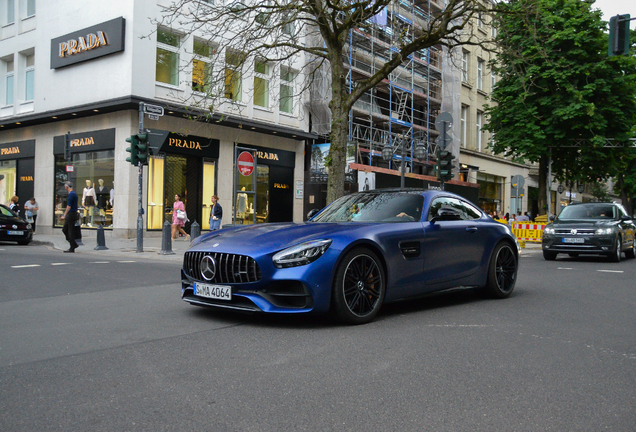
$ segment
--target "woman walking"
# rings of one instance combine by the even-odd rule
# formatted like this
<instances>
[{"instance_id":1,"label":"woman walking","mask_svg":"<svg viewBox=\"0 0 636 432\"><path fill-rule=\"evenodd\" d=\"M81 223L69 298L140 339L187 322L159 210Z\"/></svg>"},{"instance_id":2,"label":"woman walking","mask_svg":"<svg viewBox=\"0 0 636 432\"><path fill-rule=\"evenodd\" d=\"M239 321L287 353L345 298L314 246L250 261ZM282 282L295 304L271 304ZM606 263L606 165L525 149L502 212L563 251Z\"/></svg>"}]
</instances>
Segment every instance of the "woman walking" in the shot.
<instances>
[{"instance_id":1,"label":"woman walking","mask_svg":"<svg viewBox=\"0 0 636 432\"><path fill-rule=\"evenodd\" d=\"M184 204L181 200L181 195L176 193L175 197L175 201L173 205L172 222L171 228L172 232L172 240L176 240L180 231L185 237L184 241L188 241L190 237L183 229L187 220L187 216Z\"/></svg>"},{"instance_id":2,"label":"woman walking","mask_svg":"<svg viewBox=\"0 0 636 432\"><path fill-rule=\"evenodd\" d=\"M212 204L210 220L210 230L219 230L221 226L221 222L223 214L223 211L221 206L218 202L219 197L214 194L211 198Z\"/></svg>"}]
</instances>

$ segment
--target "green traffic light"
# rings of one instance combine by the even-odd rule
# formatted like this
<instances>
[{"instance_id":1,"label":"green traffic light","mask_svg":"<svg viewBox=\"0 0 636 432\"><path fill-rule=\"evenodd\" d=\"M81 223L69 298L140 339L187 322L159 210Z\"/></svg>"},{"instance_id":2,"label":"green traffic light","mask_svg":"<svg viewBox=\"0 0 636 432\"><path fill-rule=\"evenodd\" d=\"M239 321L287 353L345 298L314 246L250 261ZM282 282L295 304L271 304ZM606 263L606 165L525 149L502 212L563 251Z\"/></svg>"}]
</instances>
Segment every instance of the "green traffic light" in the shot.
<instances>
[{"instance_id":1,"label":"green traffic light","mask_svg":"<svg viewBox=\"0 0 636 432\"><path fill-rule=\"evenodd\" d=\"M130 157L126 158L126 161L131 163L133 166L137 166L139 162L139 144L138 139L136 135L133 135L125 140L132 145L125 150L130 153Z\"/></svg>"}]
</instances>

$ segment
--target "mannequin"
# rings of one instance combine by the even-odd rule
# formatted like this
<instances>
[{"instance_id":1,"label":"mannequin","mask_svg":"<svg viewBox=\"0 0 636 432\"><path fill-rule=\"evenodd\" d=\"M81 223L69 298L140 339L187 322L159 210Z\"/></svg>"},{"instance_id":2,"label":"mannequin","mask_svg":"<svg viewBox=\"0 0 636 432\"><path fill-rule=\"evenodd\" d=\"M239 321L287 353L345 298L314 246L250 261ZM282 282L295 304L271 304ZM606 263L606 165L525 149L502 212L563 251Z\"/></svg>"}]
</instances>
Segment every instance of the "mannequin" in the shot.
<instances>
[{"instance_id":1,"label":"mannequin","mask_svg":"<svg viewBox=\"0 0 636 432\"><path fill-rule=\"evenodd\" d=\"M110 209L112 209L114 202L114 183L113 181L109 194L109 199Z\"/></svg>"},{"instance_id":2,"label":"mannequin","mask_svg":"<svg viewBox=\"0 0 636 432\"><path fill-rule=\"evenodd\" d=\"M99 210L99 214L104 218L106 214L105 212L109 195L109 191L104 184L104 179L98 179L98 185L95 190L97 198L97 206Z\"/></svg>"},{"instance_id":3,"label":"mannequin","mask_svg":"<svg viewBox=\"0 0 636 432\"><path fill-rule=\"evenodd\" d=\"M91 180L86 180L86 186L83 190L82 199L82 205L84 208L84 214L83 212L84 220L84 224L89 226L93 226L94 209L96 202L96 195L94 187L91 184Z\"/></svg>"},{"instance_id":4,"label":"mannequin","mask_svg":"<svg viewBox=\"0 0 636 432\"><path fill-rule=\"evenodd\" d=\"M246 187L242 187L241 190L242 192L237 194L237 219L241 219L241 223L245 218L247 210L247 205L248 197L246 193L244 192Z\"/></svg>"}]
</instances>

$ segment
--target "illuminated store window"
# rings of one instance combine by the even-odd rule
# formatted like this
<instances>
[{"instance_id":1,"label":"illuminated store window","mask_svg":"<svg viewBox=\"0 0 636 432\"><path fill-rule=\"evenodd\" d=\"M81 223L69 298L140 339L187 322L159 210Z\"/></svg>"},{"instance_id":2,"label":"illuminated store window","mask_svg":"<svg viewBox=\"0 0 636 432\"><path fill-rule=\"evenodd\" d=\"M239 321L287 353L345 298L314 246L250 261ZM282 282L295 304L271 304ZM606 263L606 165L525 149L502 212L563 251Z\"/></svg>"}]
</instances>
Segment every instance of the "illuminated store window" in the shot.
<instances>
[{"instance_id":1,"label":"illuminated store window","mask_svg":"<svg viewBox=\"0 0 636 432\"><path fill-rule=\"evenodd\" d=\"M165 159L163 155L149 157L149 162L148 201L147 206L148 210L147 223L147 229L162 229L164 221L164 208L163 204L164 182L164 173Z\"/></svg>"},{"instance_id":2,"label":"illuminated store window","mask_svg":"<svg viewBox=\"0 0 636 432\"><path fill-rule=\"evenodd\" d=\"M243 62L244 55L242 53L228 49L226 52L225 59L226 64L225 69L225 98L240 102L242 99L242 89L241 80L242 82L241 66Z\"/></svg>"},{"instance_id":3,"label":"illuminated store window","mask_svg":"<svg viewBox=\"0 0 636 432\"><path fill-rule=\"evenodd\" d=\"M0 162L0 203L8 205L11 198L15 195L16 189L16 160L5 160Z\"/></svg>"},{"instance_id":4,"label":"illuminated store window","mask_svg":"<svg viewBox=\"0 0 636 432\"><path fill-rule=\"evenodd\" d=\"M156 68L156 81L176 86L179 86L179 55L178 50L180 46L181 40L180 36L165 29L159 28L157 32L157 45Z\"/></svg>"},{"instance_id":5,"label":"illuminated store window","mask_svg":"<svg viewBox=\"0 0 636 432\"><path fill-rule=\"evenodd\" d=\"M114 201L114 150L105 150L100 151L72 154L69 162L60 155L55 156L55 182L54 227L62 227L64 222L60 218L63 214L66 207L68 195L64 187L64 182L68 180L72 182L79 199L79 218L82 228L97 228L101 226L105 229L113 229L113 212L116 205ZM72 166L73 171L67 172L67 166Z\"/></svg>"},{"instance_id":6,"label":"illuminated store window","mask_svg":"<svg viewBox=\"0 0 636 432\"><path fill-rule=\"evenodd\" d=\"M195 40L194 43L194 52L195 58L193 59L192 82L192 90L200 92L207 92L209 89L211 70L211 59L217 48L213 45L211 45L203 41Z\"/></svg>"},{"instance_id":7,"label":"illuminated store window","mask_svg":"<svg viewBox=\"0 0 636 432\"><path fill-rule=\"evenodd\" d=\"M215 170L216 164L212 161L204 160L203 165L203 178L202 185L203 183L202 197L203 207L201 229L206 230L210 228L210 224L209 222L212 203L211 196L216 194L215 189Z\"/></svg>"}]
</instances>

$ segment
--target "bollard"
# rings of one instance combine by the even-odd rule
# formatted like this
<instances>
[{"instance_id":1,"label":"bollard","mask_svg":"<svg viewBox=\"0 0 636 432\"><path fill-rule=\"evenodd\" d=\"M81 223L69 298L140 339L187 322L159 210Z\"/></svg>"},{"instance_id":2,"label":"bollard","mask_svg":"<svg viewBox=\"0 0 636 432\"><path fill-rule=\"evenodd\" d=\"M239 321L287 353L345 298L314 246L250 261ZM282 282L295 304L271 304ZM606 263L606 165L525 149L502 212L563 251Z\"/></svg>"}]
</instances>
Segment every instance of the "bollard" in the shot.
<instances>
[{"instance_id":1,"label":"bollard","mask_svg":"<svg viewBox=\"0 0 636 432\"><path fill-rule=\"evenodd\" d=\"M105 239L104 230L102 226L100 225L97 230L97 246L93 249L96 250L106 250L108 249L105 244Z\"/></svg>"},{"instance_id":2,"label":"bollard","mask_svg":"<svg viewBox=\"0 0 636 432\"><path fill-rule=\"evenodd\" d=\"M157 253L162 255L175 254L172 250L171 224L167 221L165 221L163 226L162 233L162 249Z\"/></svg>"},{"instance_id":3,"label":"bollard","mask_svg":"<svg viewBox=\"0 0 636 432\"><path fill-rule=\"evenodd\" d=\"M201 226L195 221L194 221L191 226L190 228L191 234L190 232L191 241L192 241L196 240L194 239L201 235Z\"/></svg>"}]
</instances>

